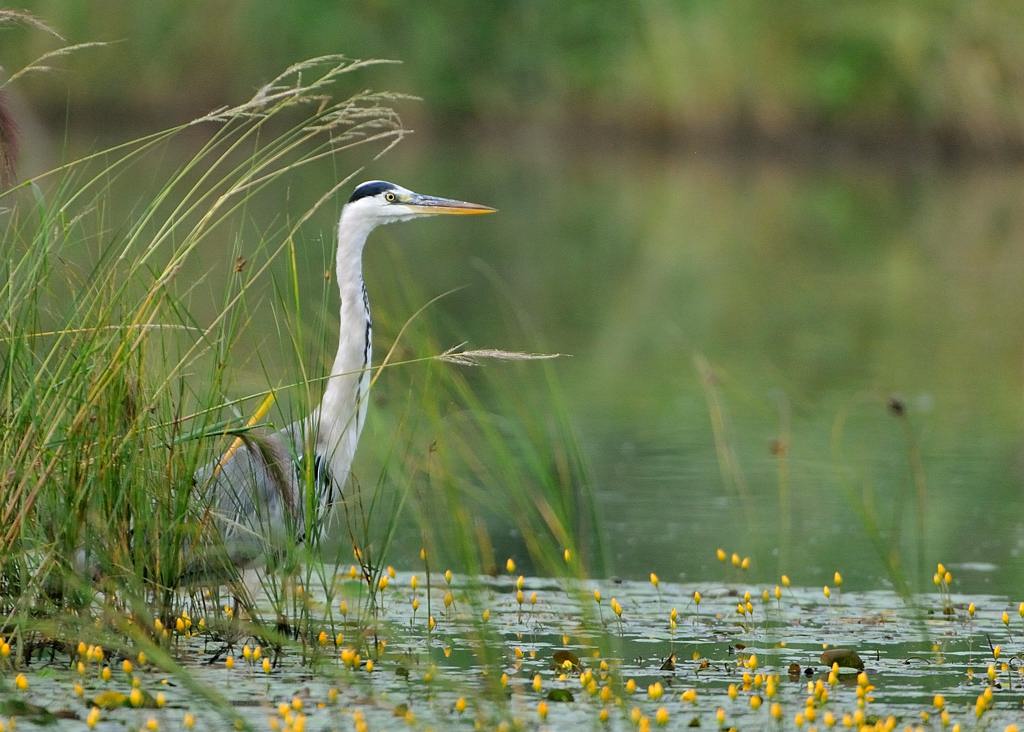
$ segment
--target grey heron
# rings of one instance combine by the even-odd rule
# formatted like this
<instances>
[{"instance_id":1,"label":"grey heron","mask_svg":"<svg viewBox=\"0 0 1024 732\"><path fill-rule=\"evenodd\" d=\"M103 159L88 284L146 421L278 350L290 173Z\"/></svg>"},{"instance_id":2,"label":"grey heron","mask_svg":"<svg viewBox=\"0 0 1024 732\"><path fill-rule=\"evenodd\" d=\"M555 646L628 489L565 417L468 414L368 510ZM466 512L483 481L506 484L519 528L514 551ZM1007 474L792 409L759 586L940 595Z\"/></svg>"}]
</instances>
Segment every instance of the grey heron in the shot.
<instances>
[{"instance_id":1,"label":"grey heron","mask_svg":"<svg viewBox=\"0 0 1024 732\"><path fill-rule=\"evenodd\" d=\"M337 236L336 277L340 295L340 329L337 351L319 406L306 417L264 438L247 438L227 455L197 471L195 482L221 526L228 562L240 567L260 557L267 547L291 538L300 542L309 536L323 537L331 505L338 499L348 478L366 415L370 382L372 320L362 272L362 251L371 232L380 225L439 215L473 215L493 213L496 209L478 204L419 194L388 181L369 181L357 185L341 212ZM304 490L312 475L313 495Z\"/></svg>"}]
</instances>

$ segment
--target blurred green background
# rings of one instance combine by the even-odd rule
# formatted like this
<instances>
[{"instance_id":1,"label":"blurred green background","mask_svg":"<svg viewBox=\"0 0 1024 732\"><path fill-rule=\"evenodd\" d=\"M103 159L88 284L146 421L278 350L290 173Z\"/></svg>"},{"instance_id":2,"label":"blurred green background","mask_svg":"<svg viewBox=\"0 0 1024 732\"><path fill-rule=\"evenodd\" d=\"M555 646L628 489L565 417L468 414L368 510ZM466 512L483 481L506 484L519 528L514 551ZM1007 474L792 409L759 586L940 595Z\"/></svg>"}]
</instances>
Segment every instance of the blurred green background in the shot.
<instances>
[{"instance_id":1,"label":"blurred green background","mask_svg":"<svg viewBox=\"0 0 1024 732\"><path fill-rule=\"evenodd\" d=\"M373 85L423 97L426 103L406 107L410 123L421 129L499 134L528 126L531 133L604 132L654 144L695 135L719 141L781 141L800 146L804 137L835 136L860 145L920 142L943 152L962 147L993 152L1024 143L1024 49L1019 41L1024 10L1014 0L868 0L863 2L651 0L636 3L448 0L435 3L304 0L284 3L219 0L184 2L173 0L45 0L21 4L56 27L70 41L118 41L115 47L64 60L72 109L106 124L132 125L137 118L162 121L203 110L244 95L288 63L317 54L342 51L354 57L397 59L404 65L376 73ZM5 31L3 63L12 69L55 44L45 35ZM63 87L49 80L33 90L33 103L50 115L62 115L66 100Z\"/></svg>"},{"instance_id":2,"label":"blurred green background","mask_svg":"<svg viewBox=\"0 0 1024 732\"><path fill-rule=\"evenodd\" d=\"M823 584L840 567L852 587L873 585L887 574L857 511L870 506L893 545L914 556L912 450L904 422L885 408L891 394L903 399L928 483L928 564L945 560L969 587L1012 592L1024 578L1024 302L1024 171L1018 165L1024 146L1024 9L1018 2L753 2L313 2L51 1L26 4L71 41L118 41L55 61L60 72L27 78L13 91L28 153L25 170L50 168L62 153L154 130L244 97L292 61L327 52L403 61L361 72L353 85L417 95L397 106L415 134L365 172L422 190L495 204L501 216L469 225L444 221L381 232L368 252L367 278L375 308L400 324L409 306L388 287L392 262L415 273L424 298L469 284L430 311L447 342L571 353L555 367L588 459L618 574L699 580L714 573L716 545L755 556L755 577L768 581L784 568L800 583ZM370 465L392 426L403 383L382 378L360 460ZM723 468L694 354L709 358L738 472ZM0 36L4 68L14 70L59 43L36 29L8 28ZM319 293L339 201L311 223L324 234L308 251L309 291ZM501 372L508 384L543 409L546 385L538 369L528 365ZM210 251L201 274L213 308L219 275L232 265L227 252ZM295 180L296 200L312 200L334 182L328 174ZM289 381L288 365L270 360L246 384ZM513 528L494 534L497 556L524 553ZM510 303L532 325L524 331L504 316Z\"/></svg>"}]
</instances>

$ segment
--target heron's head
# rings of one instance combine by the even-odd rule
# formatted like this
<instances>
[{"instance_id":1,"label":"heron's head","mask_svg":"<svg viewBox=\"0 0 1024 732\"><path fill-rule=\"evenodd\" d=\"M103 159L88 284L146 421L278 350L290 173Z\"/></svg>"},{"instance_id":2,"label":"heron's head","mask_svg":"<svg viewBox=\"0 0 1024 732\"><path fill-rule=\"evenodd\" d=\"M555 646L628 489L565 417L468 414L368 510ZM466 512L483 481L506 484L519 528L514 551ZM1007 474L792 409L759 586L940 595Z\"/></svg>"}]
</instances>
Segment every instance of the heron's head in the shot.
<instances>
[{"instance_id":1,"label":"heron's head","mask_svg":"<svg viewBox=\"0 0 1024 732\"><path fill-rule=\"evenodd\" d=\"M496 209L482 205L463 201L420 194L386 181L368 181L358 185L353 192L345 208L347 215L362 218L377 225L403 221L438 215L475 215L493 213Z\"/></svg>"}]
</instances>

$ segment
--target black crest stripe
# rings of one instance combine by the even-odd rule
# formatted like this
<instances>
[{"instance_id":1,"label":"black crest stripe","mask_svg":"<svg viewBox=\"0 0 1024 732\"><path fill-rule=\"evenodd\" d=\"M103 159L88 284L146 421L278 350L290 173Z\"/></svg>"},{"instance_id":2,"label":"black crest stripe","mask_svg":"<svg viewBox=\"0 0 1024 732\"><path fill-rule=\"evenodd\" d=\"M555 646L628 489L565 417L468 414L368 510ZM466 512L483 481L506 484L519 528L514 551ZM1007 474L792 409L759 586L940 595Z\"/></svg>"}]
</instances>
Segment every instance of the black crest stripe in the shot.
<instances>
[{"instance_id":1,"label":"black crest stripe","mask_svg":"<svg viewBox=\"0 0 1024 732\"><path fill-rule=\"evenodd\" d=\"M348 202L351 203L368 196L374 196L384 191L396 189L398 186L386 181L370 181L358 185L354 190Z\"/></svg>"}]
</instances>

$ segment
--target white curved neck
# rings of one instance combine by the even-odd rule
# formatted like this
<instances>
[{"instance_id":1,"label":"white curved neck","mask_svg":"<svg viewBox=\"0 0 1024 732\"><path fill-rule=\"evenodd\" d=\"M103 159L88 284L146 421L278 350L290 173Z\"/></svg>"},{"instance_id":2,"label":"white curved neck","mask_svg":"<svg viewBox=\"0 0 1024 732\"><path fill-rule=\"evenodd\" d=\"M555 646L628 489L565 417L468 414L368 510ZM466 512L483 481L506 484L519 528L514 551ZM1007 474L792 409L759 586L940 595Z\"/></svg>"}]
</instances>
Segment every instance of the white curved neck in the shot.
<instances>
[{"instance_id":1,"label":"white curved neck","mask_svg":"<svg viewBox=\"0 0 1024 732\"><path fill-rule=\"evenodd\" d=\"M340 328L338 348L319 411L318 446L332 453L337 449L342 438L357 439L363 425L367 403L366 397L371 359L370 336L370 316L362 276L362 252L367 239L376 224L347 205L343 210L339 221L336 274L340 295Z\"/></svg>"}]
</instances>

